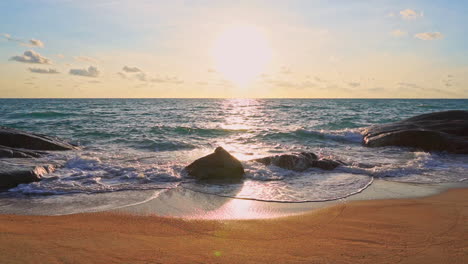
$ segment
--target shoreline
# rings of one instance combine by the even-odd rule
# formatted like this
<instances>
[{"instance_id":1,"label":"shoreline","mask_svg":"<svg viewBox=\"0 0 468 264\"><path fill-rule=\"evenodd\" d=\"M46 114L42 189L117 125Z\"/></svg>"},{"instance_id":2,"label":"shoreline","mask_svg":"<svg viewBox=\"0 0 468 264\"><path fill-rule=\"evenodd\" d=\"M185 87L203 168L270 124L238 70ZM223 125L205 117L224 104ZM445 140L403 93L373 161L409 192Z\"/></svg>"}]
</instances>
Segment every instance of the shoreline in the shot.
<instances>
[{"instance_id":1,"label":"shoreline","mask_svg":"<svg viewBox=\"0 0 468 264\"><path fill-rule=\"evenodd\" d=\"M37 263L37 258L46 263L185 263L262 263L272 261L276 263L346 263L351 262L372 263L466 263L468 258L468 188L449 190L439 194L421 198L354 201L316 210L305 214L264 220L192 220L111 212L54 216L0 215L0 258L3 263Z\"/></svg>"},{"instance_id":2,"label":"shoreline","mask_svg":"<svg viewBox=\"0 0 468 264\"><path fill-rule=\"evenodd\" d=\"M305 202L292 202L260 201L244 198L236 198L194 191L183 187L165 190L126 191L90 194L80 194L26 197L6 197L0 198L0 214L29 215L63 215L106 212L119 213L147 216L174 217L185 219L224 220L235 219L266 219L305 214L324 208L356 201L391 199L417 198L435 195L454 188L468 188L468 183L464 182L453 183L423 184L388 181L380 179L374 179L373 183L361 192L339 199L327 201Z\"/></svg>"},{"instance_id":3,"label":"shoreline","mask_svg":"<svg viewBox=\"0 0 468 264\"><path fill-rule=\"evenodd\" d=\"M407 183L387 181L379 179L374 179L373 183L361 192L339 199L327 201L305 202L291 202L259 201L250 199L227 197L193 191L189 189L173 189L162 193L153 199L150 199L141 203L125 206L109 211L119 213L127 213L136 215L149 216L176 217L184 219L218 220L261 219L271 219L290 216L307 214L317 210L351 202L358 201L390 199L421 198L439 194L451 189L468 188L468 184L464 183L424 184Z\"/></svg>"}]
</instances>

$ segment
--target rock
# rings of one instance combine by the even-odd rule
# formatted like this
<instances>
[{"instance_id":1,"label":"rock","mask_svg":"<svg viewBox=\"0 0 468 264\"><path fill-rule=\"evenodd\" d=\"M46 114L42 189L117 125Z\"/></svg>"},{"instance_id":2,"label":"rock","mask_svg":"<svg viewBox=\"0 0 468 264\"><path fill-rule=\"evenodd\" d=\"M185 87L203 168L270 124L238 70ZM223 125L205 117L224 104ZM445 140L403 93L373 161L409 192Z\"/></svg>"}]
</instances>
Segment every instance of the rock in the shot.
<instances>
[{"instance_id":1,"label":"rock","mask_svg":"<svg viewBox=\"0 0 468 264\"><path fill-rule=\"evenodd\" d=\"M206 156L198 159L193 162L185 168L185 170L189 176L193 177L200 180L228 180L237 181L243 178L244 174L244 169L240 161L238 160L221 147L217 147L213 153Z\"/></svg>"},{"instance_id":2,"label":"rock","mask_svg":"<svg viewBox=\"0 0 468 264\"><path fill-rule=\"evenodd\" d=\"M253 161L259 162L265 165L274 165L285 169L297 171L304 171L310 168L319 168L325 170L332 170L339 166L345 164L341 162L325 159L319 159L314 153L308 152L301 152L303 153L286 154L267 157L262 158L258 159L254 159Z\"/></svg>"},{"instance_id":3,"label":"rock","mask_svg":"<svg viewBox=\"0 0 468 264\"><path fill-rule=\"evenodd\" d=\"M0 127L0 145L7 147L13 148L17 148L33 150L70 150L77 149L77 147L71 144L57 138L38 134L31 133L11 128L5 127Z\"/></svg>"},{"instance_id":4,"label":"rock","mask_svg":"<svg viewBox=\"0 0 468 264\"><path fill-rule=\"evenodd\" d=\"M37 134L31 133L11 128L4 127L0 127L0 189L12 188L19 184L40 181L43 175L54 170L56 166L37 164L41 162L37 158L47 153L43 151L73 150L79 148L58 138Z\"/></svg>"},{"instance_id":5,"label":"rock","mask_svg":"<svg viewBox=\"0 0 468 264\"><path fill-rule=\"evenodd\" d=\"M445 151L458 154L468 154L468 111L448 111L425 114L417 116L393 123L373 126L367 128L362 131L364 145L371 147L393 146L410 147L426 151Z\"/></svg>"},{"instance_id":6,"label":"rock","mask_svg":"<svg viewBox=\"0 0 468 264\"><path fill-rule=\"evenodd\" d=\"M38 166L32 165L19 165L4 163L0 163L0 189L6 189L14 187L20 184L33 182L40 181L43 175L51 172L55 170L55 166L51 165Z\"/></svg>"},{"instance_id":7,"label":"rock","mask_svg":"<svg viewBox=\"0 0 468 264\"><path fill-rule=\"evenodd\" d=\"M44 152L33 151L31 150L19 149L11 148L3 146L0 145L0 158L36 158L41 156Z\"/></svg>"}]
</instances>

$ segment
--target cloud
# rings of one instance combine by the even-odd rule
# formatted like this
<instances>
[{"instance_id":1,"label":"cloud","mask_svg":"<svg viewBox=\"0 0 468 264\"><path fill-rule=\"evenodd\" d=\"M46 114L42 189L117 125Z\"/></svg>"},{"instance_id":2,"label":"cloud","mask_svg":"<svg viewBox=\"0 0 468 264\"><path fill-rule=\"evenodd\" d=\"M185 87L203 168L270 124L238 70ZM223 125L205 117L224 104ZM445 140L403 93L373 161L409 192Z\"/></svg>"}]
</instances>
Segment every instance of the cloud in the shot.
<instances>
[{"instance_id":1,"label":"cloud","mask_svg":"<svg viewBox=\"0 0 468 264\"><path fill-rule=\"evenodd\" d=\"M443 35L439 32L422 32L424 33L420 33L413 35L417 38L423 40L431 40L442 39L443 37Z\"/></svg>"},{"instance_id":2,"label":"cloud","mask_svg":"<svg viewBox=\"0 0 468 264\"><path fill-rule=\"evenodd\" d=\"M65 58L66 57L62 54L57 54L56 56L61 59Z\"/></svg>"},{"instance_id":3,"label":"cloud","mask_svg":"<svg viewBox=\"0 0 468 264\"><path fill-rule=\"evenodd\" d=\"M176 84L180 84L184 83L184 81L179 79L178 77L175 76L171 77L153 78L149 80L150 82L159 83L165 83Z\"/></svg>"},{"instance_id":4,"label":"cloud","mask_svg":"<svg viewBox=\"0 0 468 264\"><path fill-rule=\"evenodd\" d=\"M41 41L36 39L33 39L29 40L29 45L35 47L44 47L44 43Z\"/></svg>"},{"instance_id":5,"label":"cloud","mask_svg":"<svg viewBox=\"0 0 468 264\"><path fill-rule=\"evenodd\" d=\"M320 78L316 76L315 78L314 76L314 80L318 82L322 82L322 83L327 81L325 80Z\"/></svg>"},{"instance_id":6,"label":"cloud","mask_svg":"<svg viewBox=\"0 0 468 264\"><path fill-rule=\"evenodd\" d=\"M97 68L93 66L89 66L88 69L70 69L69 74L78 76L91 77L98 77L100 73L100 72Z\"/></svg>"},{"instance_id":7,"label":"cloud","mask_svg":"<svg viewBox=\"0 0 468 264\"><path fill-rule=\"evenodd\" d=\"M136 67L132 67L124 66L122 70L125 72L130 73L142 72L141 69L140 69Z\"/></svg>"},{"instance_id":8,"label":"cloud","mask_svg":"<svg viewBox=\"0 0 468 264\"><path fill-rule=\"evenodd\" d=\"M123 72L118 72L117 75L118 75L122 78L125 79L127 79L127 78L126 74L122 73Z\"/></svg>"},{"instance_id":9,"label":"cloud","mask_svg":"<svg viewBox=\"0 0 468 264\"><path fill-rule=\"evenodd\" d=\"M58 74L59 72L55 69L50 69L52 68L47 69L37 68L28 68L30 72L42 74Z\"/></svg>"},{"instance_id":10,"label":"cloud","mask_svg":"<svg viewBox=\"0 0 468 264\"><path fill-rule=\"evenodd\" d=\"M23 39L14 38L9 34L3 34L3 37L9 41L18 43L23 46L32 47L38 47L42 48L44 47L44 43L40 40L36 39L30 39L29 41L21 40Z\"/></svg>"},{"instance_id":11,"label":"cloud","mask_svg":"<svg viewBox=\"0 0 468 264\"><path fill-rule=\"evenodd\" d=\"M403 30L395 29L397 30L393 30L390 34L395 37L402 37L407 35L407 32L405 31L401 31Z\"/></svg>"},{"instance_id":12,"label":"cloud","mask_svg":"<svg viewBox=\"0 0 468 264\"><path fill-rule=\"evenodd\" d=\"M407 9L399 11L400 15L403 19L410 20L416 19L423 16L424 15L422 11L420 12L419 13L414 10L410 9Z\"/></svg>"},{"instance_id":13,"label":"cloud","mask_svg":"<svg viewBox=\"0 0 468 264\"><path fill-rule=\"evenodd\" d=\"M91 57L85 56L74 56L76 57L72 57L77 61L82 62L93 63L97 63L100 61L96 59Z\"/></svg>"},{"instance_id":14,"label":"cloud","mask_svg":"<svg viewBox=\"0 0 468 264\"><path fill-rule=\"evenodd\" d=\"M143 82L160 83L176 84L180 84L184 83L184 81L175 76L158 77L152 78L145 73L144 72L140 72L140 73L134 75L134 77L138 80Z\"/></svg>"},{"instance_id":15,"label":"cloud","mask_svg":"<svg viewBox=\"0 0 468 264\"><path fill-rule=\"evenodd\" d=\"M136 79L142 81L142 82L146 82L147 80L147 75L144 73L142 72L135 75L135 77Z\"/></svg>"},{"instance_id":16,"label":"cloud","mask_svg":"<svg viewBox=\"0 0 468 264\"><path fill-rule=\"evenodd\" d=\"M14 56L10 58L10 60L26 63L45 64L51 64L51 61L38 53L32 50L27 50L29 51L25 51L23 55L18 56Z\"/></svg>"}]
</instances>

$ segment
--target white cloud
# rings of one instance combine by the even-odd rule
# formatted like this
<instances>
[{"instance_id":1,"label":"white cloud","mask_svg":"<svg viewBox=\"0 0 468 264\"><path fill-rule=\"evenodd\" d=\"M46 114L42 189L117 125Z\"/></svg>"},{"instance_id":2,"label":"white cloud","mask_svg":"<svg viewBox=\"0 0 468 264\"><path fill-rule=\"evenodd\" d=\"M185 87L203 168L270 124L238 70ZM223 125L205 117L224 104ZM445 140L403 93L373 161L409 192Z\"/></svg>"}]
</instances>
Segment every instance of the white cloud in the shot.
<instances>
[{"instance_id":1,"label":"white cloud","mask_svg":"<svg viewBox=\"0 0 468 264\"><path fill-rule=\"evenodd\" d=\"M23 55L15 56L11 57L10 60L26 63L45 64L51 64L51 61L38 53L32 50L27 50L29 51L25 51Z\"/></svg>"},{"instance_id":2,"label":"white cloud","mask_svg":"<svg viewBox=\"0 0 468 264\"><path fill-rule=\"evenodd\" d=\"M52 68L47 69L37 68L28 68L30 72L44 74L58 74L59 72L55 69L50 69Z\"/></svg>"},{"instance_id":3,"label":"white cloud","mask_svg":"<svg viewBox=\"0 0 468 264\"><path fill-rule=\"evenodd\" d=\"M20 39L14 38L9 34L3 34L3 37L7 40L12 42L16 42L23 46L32 47L38 47L42 48L44 47L44 43L40 40L36 39L31 39L28 41L27 41Z\"/></svg>"},{"instance_id":4,"label":"white cloud","mask_svg":"<svg viewBox=\"0 0 468 264\"><path fill-rule=\"evenodd\" d=\"M70 69L69 74L74 75L88 77L98 77L100 73L100 72L97 68L93 66L89 66L88 69Z\"/></svg>"},{"instance_id":5,"label":"white cloud","mask_svg":"<svg viewBox=\"0 0 468 264\"><path fill-rule=\"evenodd\" d=\"M425 32L421 33L415 34L415 37L422 40L431 40L442 39L443 37L443 35L439 32Z\"/></svg>"},{"instance_id":6,"label":"white cloud","mask_svg":"<svg viewBox=\"0 0 468 264\"><path fill-rule=\"evenodd\" d=\"M404 19L408 20L412 20L421 17L423 17L423 12L418 12L412 9L404 9L406 10L402 10L399 12L401 17Z\"/></svg>"},{"instance_id":7,"label":"white cloud","mask_svg":"<svg viewBox=\"0 0 468 264\"><path fill-rule=\"evenodd\" d=\"M140 69L137 67L132 67L124 66L122 70L125 72L130 73L142 72L141 69Z\"/></svg>"},{"instance_id":8,"label":"white cloud","mask_svg":"<svg viewBox=\"0 0 468 264\"><path fill-rule=\"evenodd\" d=\"M74 56L76 57L72 57L77 61L82 62L93 63L97 63L100 61L96 59L88 56Z\"/></svg>"},{"instance_id":9,"label":"white cloud","mask_svg":"<svg viewBox=\"0 0 468 264\"><path fill-rule=\"evenodd\" d=\"M30 41L29 39L29 45L35 47L44 47L44 43L40 40L35 39L31 39Z\"/></svg>"},{"instance_id":10,"label":"white cloud","mask_svg":"<svg viewBox=\"0 0 468 264\"><path fill-rule=\"evenodd\" d=\"M397 30L393 30L391 33L392 36L397 37L402 37L407 35L407 32L405 31L399 30L401 29L395 29Z\"/></svg>"}]
</instances>

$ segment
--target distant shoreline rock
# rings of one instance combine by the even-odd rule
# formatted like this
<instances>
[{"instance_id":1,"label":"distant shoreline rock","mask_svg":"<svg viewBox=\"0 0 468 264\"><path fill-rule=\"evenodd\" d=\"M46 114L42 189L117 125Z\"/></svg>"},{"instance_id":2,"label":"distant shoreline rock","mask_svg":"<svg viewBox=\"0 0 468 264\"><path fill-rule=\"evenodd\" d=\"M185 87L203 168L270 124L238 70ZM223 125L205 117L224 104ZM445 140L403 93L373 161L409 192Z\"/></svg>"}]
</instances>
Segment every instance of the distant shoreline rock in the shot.
<instances>
[{"instance_id":1,"label":"distant shoreline rock","mask_svg":"<svg viewBox=\"0 0 468 264\"><path fill-rule=\"evenodd\" d=\"M420 115L389 124L375 125L367 128L362 131L364 145L370 147L396 146L405 147L410 147L423 150L428 152L433 151L445 151L456 154L468 154L468 111L454 110L450 111L437 112Z\"/></svg>"}]
</instances>

